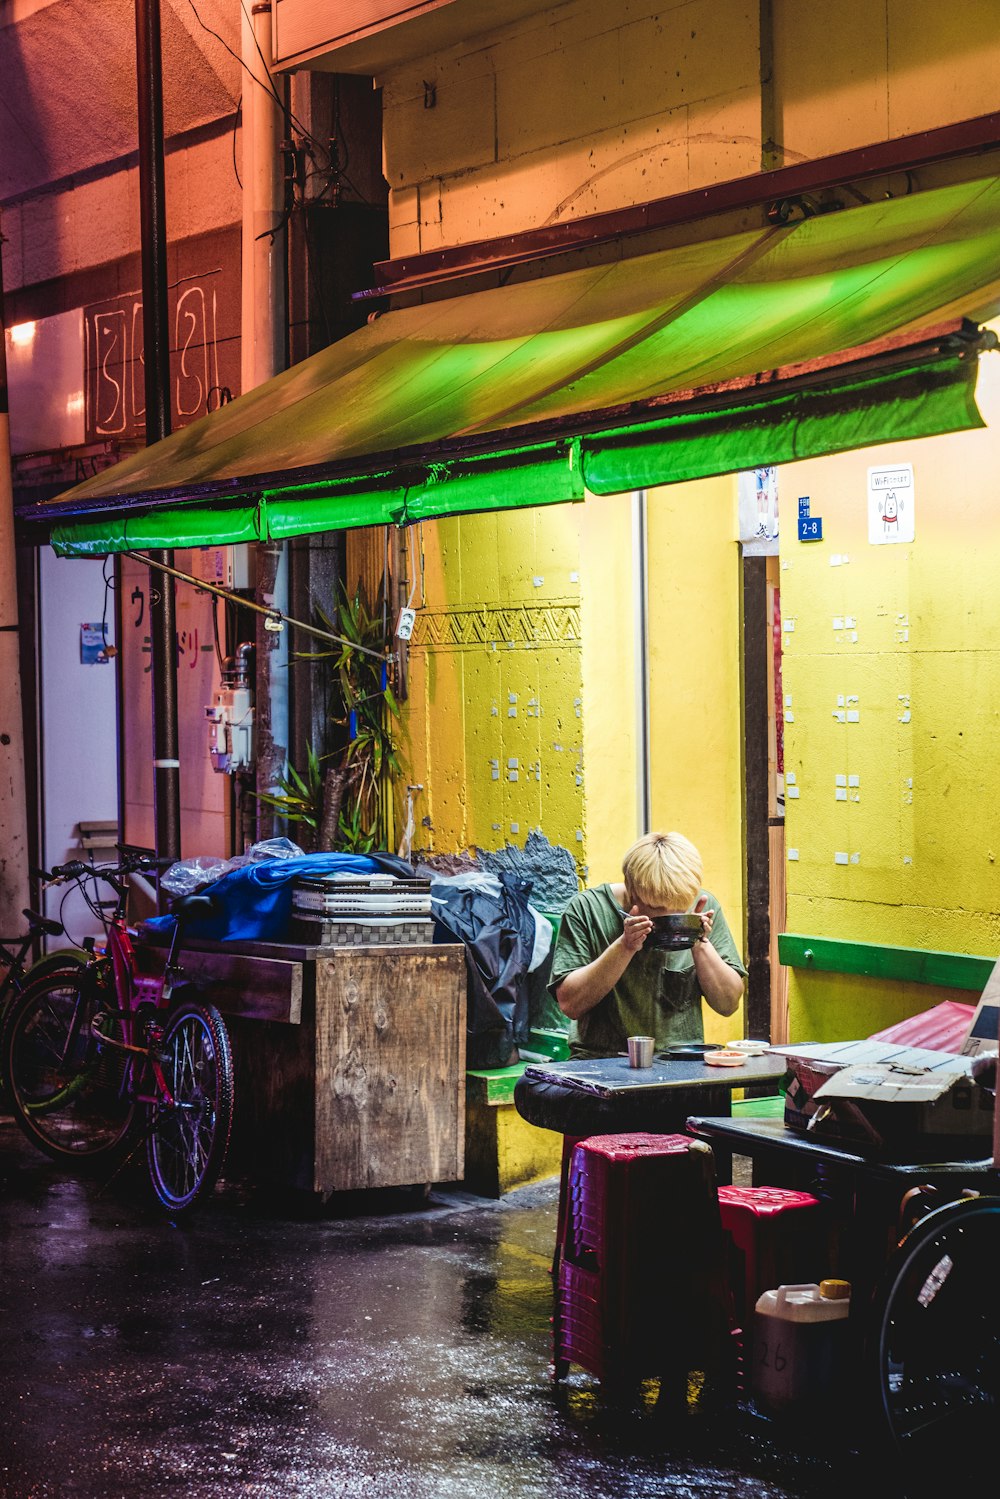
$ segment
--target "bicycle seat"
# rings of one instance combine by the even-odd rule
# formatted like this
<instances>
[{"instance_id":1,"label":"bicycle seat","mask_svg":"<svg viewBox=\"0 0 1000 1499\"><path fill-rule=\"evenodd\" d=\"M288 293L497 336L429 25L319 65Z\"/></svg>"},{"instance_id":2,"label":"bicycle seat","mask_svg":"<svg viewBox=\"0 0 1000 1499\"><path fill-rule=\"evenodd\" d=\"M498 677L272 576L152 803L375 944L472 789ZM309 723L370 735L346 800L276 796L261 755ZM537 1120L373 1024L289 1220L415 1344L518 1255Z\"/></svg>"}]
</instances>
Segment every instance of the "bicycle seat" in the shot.
<instances>
[{"instance_id":1,"label":"bicycle seat","mask_svg":"<svg viewBox=\"0 0 1000 1499\"><path fill-rule=\"evenodd\" d=\"M61 935L64 929L62 924L58 921L50 919L29 908L24 908L22 914L27 920L31 927L47 935L54 936Z\"/></svg>"},{"instance_id":2,"label":"bicycle seat","mask_svg":"<svg viewBox=\"0 0 1000 1499\"><path fill-rule=\"evenodd\" d=\"M181 923L192 917L209 917L217 911L217 903L214 897L208 894L196 892L179 897L171 904L170 913Z\"/></svg>"}]
</instances>

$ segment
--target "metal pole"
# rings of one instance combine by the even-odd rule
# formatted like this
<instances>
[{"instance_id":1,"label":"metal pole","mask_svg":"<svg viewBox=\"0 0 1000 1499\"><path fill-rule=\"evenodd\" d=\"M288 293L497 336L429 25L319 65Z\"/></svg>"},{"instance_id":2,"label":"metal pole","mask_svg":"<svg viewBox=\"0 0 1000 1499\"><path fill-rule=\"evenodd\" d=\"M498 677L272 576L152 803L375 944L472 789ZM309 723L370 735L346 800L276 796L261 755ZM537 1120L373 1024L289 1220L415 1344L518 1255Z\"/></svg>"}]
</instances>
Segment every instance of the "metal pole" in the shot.
<instances>
[{"instance_id":1,"label":"metal pole","mask_svg":"<svg viewBox=\"0 0 1000 1499\"><path fill-rule=\"evenodd\" d=\"M170 433L170 384L164 174L164 144L159 0L136 0L136 38L145 383L147 445L162 439ZM175 610L173 581L168 575L149 570L155 837L157 858L178 859L181 852ZM153 554L160 562L171 563L174 554L164 551Z\"/></svg>"}]
</instances>

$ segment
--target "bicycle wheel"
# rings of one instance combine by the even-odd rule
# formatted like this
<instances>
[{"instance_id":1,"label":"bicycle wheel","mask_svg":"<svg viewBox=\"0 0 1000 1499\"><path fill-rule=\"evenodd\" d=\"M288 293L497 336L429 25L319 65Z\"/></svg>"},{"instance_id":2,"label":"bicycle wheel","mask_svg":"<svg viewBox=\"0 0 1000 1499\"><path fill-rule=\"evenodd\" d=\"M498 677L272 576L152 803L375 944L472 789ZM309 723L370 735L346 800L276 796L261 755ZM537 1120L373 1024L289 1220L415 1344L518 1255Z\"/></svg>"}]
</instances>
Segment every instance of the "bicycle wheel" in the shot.
<instances>
[{"instance_id":1,"label":"bicycle wheel","mask_svg":"<svg viewBox=\"0 0 1000 1499\"><path fill-rule=\"evenodd\" d=\"M908 1494L939 1492L960 1473L965 1483L994 1470L1000 1395L1000 1306L996 1294L996 1268L1000 1261L1000 1198L983 1197L945 1205L916 1224L890 1262L873 1307L875 1374L879 1404L902 1464Z\"/></svg>"},{"instance_id":2,"label":"bicycle wheel","mask_svg":"<svg viewBox=\"0 0 1000 1499\"><path fill-rule=\"evenodd\" d=\"M165 1081L172 1100L150 1105L147 1144L147 1160L153 1188L163 1207L175 1213L188 1209L215 1185L225 1159L232 1120L234 1085L232 1054L227 1030L216 1008L193 1001L182 1002L169 1016L159 1053Z\"/></svg>"},{"instance_id":3,"label":"bicycle wheel","mask_svg":"<svg viewBox=\"0 0 1000 1499\"><path fill-rule=\"evenodd\" d=\"M5 962L0 979L0 1024L16 998L29 985L57 975L75 974L91 960L86 953L75 949L65 949L47 955L28 967Z\"/></svg>"},{"instance_id":4,"label":"bicycle wheel","mask_svg":"<svg viewBox=\"0 0 1000 1499\"><path fill-rule=\"evenodd\" d=\"M7 1011L0 1041L0 1064L12 1114L31 1142L60 1163L82 1164L117 1152L129 1141L135 1118L135 1106L125 1089L127 1054L109 1043L122 1040L121 1020L101 1006L105 996L94 968L76 968L54 973L26 986Z\"/></svg>"},{"instance_id":5,"label":"bicycle wheel","mask_svg":"<svg viewBox=\"0 0 1000 1499\"><path fill-rule=\"evenodd\" d=\"M24 972L23 985L37 982L57 974L71 973L85 967L90 960L88 953L82 949L74 948L64 948L48 953L29 965Z\"/></svg>"}]
</instances>

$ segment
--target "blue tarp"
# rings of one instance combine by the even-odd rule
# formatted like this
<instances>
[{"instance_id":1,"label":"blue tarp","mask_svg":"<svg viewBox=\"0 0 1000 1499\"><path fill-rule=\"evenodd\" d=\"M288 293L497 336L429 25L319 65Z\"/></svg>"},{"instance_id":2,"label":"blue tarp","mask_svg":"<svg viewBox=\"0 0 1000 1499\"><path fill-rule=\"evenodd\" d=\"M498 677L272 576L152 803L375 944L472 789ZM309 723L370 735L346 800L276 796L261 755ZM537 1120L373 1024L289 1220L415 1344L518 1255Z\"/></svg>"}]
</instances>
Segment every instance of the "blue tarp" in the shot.
<instances>
[{"instance_id":1,"label":"blue tarp","mask_svg":"<svg viewBox=\"0 0 1000 1499\"><path fill-rule=\"evenodd\" d=\"M412 877L413 869L395 856L382 853L372 856L330 852L252 863L232 871L204 888L203 893L212 895L217 909L207 915L193 915L185 920L185 935L195 940L288 942L292 915L293 882L301 876L319 877L339 873L364 875L380 872ZM171 931L175 922L171 915L151 918L146 924L150 929Z\"/></svg>"}]
</instances>

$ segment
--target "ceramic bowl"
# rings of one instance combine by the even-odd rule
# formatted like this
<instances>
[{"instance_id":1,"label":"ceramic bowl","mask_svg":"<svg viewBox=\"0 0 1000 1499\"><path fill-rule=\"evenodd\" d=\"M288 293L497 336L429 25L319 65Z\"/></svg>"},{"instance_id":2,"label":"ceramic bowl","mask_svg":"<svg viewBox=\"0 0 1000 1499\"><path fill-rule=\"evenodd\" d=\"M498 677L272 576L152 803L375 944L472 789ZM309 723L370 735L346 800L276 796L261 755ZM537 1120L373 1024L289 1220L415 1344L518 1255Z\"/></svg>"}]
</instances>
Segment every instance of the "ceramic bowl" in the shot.
<instances>
[{"instance_id":1,"label":"ceramic bowl","mask_svg":"<svg viewBox=\"0 0 1000 1499\"><path fill-rule=\"evenodd\" d=\"M694 913L671 913L671 914L653 919L653 929L647 938L644 947L648 949L669 950L674 951L690 948L701 935L702 927L700 916Z\"/></svg>"}]
</instances>

